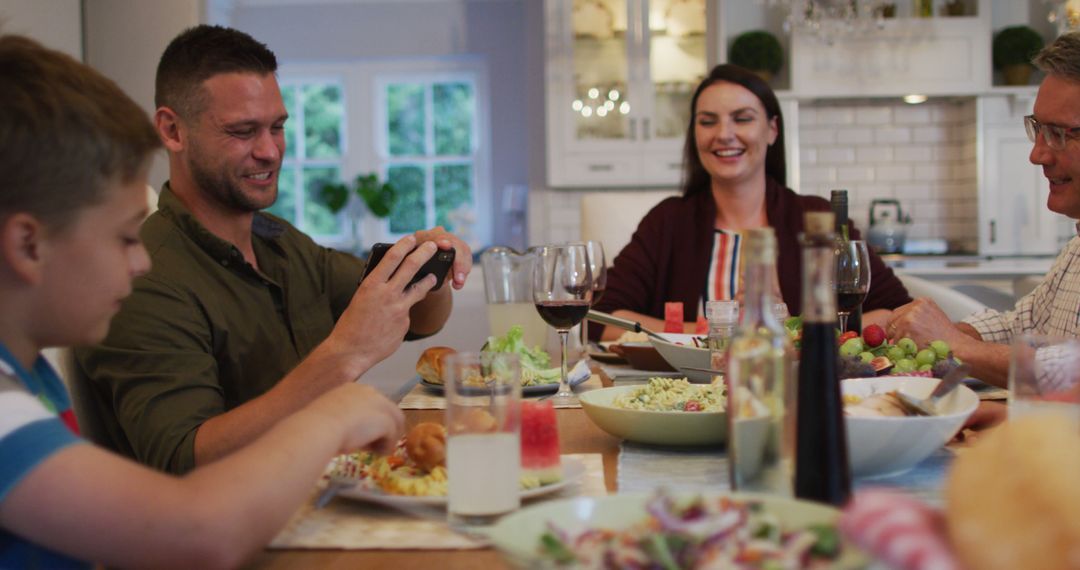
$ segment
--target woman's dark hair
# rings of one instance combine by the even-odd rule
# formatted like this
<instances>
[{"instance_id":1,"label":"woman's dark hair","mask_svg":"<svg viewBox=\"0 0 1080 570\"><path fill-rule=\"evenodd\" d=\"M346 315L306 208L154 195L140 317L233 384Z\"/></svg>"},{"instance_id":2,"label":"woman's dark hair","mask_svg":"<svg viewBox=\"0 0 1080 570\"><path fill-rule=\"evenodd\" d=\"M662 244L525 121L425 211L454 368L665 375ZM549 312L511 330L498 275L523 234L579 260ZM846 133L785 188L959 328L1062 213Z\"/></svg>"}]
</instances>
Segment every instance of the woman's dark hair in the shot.
<instances>
[{"instance_id":1,"label":"woman's dark hair","mask_svg":"<svg viewBox=\"0 0 1080 570\"><path fill-rule=\"evenodd\" d=\"M723 64L715 67L696 89L691 102L691 112L683 152L683 194L687 195L710 188L710 176L702 164L697 149L695 134L696 108L699 97L705 89L717 82L727 82L739 85L754 93L763 105L768 119L776 118L778 132L777 138L767 150L765 164L765 174L782 185L786 185L786 172L784 130L783 119L779 103L774 93L767 83L757 75L747 69L731 64Z\"/></svg>"}]
</instances>

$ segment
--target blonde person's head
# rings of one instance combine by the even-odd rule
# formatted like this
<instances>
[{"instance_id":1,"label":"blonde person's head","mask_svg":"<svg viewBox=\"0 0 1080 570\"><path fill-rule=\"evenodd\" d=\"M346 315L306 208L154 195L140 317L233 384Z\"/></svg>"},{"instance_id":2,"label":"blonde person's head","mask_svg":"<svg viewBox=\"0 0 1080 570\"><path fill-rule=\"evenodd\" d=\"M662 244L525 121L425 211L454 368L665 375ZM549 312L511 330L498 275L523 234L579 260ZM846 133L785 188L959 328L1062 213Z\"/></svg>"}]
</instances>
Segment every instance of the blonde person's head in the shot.
<instances>
[{"instance_id":1,"label":"blonde person's head","mask_svg":"<svg viewBox=\"0 0 1080 570\"><path fill-rule=\"evenodd\" d=\"M1036 54L1032 61L1038 69L1050 75L1056 75L1075 82L1080 82L1080 31L1073 31L1060 36Z\"/></svg>"},{"instance_id":2,"label":"blonde person's head","mask_svg":"<svg viewBox=\"0 0 1080 570\"><path fill-rule=\"evenodd\" d=\"M145 174L151 155L161 144L147 114L111 80L67 55L45 47L25 37L8 35L0 37L0 204L0 221L17 212L29 213L55 229L62 230L72 223L80 209L103 202L110 182L130 182Z\"/></svg>"}]
</instances>

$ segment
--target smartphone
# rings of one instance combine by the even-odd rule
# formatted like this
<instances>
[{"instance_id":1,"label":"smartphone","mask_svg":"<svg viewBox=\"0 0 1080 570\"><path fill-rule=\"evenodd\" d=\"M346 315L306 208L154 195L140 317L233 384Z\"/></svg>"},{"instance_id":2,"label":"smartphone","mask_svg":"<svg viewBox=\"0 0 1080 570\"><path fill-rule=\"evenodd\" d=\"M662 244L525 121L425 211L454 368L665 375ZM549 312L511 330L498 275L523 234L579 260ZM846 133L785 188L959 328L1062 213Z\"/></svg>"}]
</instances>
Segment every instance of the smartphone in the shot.
<instances>
[{"instance_id":1,"label":"smartphone","mask_svg":"<svg viewBox=\"0 0 1080 570\"><path fill-rule=\"evenodd\" d=\"M444 250L439 249L417 272L408 284L411 286L430 274L435 275L437 281L432 290L438 289L442 286L446 276L450 270L455 258L455 249ZM387 243L377 243L372 246L370 255L368 259L363 278L365 279L372 270L381 260L392 245Z\"/></svg>"}]
</instances>

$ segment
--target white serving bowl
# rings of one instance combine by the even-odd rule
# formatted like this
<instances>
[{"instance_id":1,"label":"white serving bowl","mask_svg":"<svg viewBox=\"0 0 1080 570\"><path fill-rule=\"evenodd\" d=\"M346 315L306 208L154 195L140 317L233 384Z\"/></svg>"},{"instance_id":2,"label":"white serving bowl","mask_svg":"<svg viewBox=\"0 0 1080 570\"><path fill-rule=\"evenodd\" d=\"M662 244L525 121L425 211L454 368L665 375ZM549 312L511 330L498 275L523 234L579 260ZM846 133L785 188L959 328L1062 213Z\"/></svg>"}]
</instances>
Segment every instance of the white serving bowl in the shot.
<instances>
[{"instance_id":1,"label":"white serving bowl","mask_svg":"<svg viewBox=\"0 0 1080 570\"><path fill-rule=\"evenodd\" d=\"M953 438L979 404L978 395L962 384L938 404L942 414L933 416L881 417L859 417L845 416L852 475L859 477L878 477L898 474L910 469L929 456ZM883 376L872 378L848 379L840 381L843 395L854 395L863 398L896 390L920 398L927 397L940 381L936 378L901 376Z\"/></svg>"},{"instance_id":2,"label":"white serving bowl","mask_svg":"<svg viewBox=\"0 0 1080 570\"><path fill-rule=\"evenodd\" d=\"M584 411L591 421L603 430L617 437L636 442L652 444L687 446L716 445L726 442L727 426L726 412L668 412L633 410L614 407L614 401L616 397L642 387L644 385L630 385L599 389L581 393L578 397Z\"/></svg>"},{"instance_id":3,"label":"white serving bowl","mask_svg":"<svg viewBox=\"0 0 1080 570\"><path fill-rule=\"evenodd\" d=\"M693 339L702 335L663 333L664 341L651 337L649 341L666 361L687 376L688 381L698 383L708 383L713 379L711 374L687 368L710 369L710 350L706 348L698 348Z\"/></svg>"}]
</instances>

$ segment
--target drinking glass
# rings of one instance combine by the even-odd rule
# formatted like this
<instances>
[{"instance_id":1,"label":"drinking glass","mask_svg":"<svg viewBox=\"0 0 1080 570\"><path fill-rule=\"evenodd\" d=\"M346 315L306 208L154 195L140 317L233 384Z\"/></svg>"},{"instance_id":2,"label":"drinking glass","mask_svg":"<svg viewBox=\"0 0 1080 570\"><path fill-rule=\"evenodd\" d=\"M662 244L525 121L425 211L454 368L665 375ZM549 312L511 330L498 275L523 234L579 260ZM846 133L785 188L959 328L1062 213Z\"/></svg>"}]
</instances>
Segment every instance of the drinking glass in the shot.
<instances>
[{"instance_id":1,"label":"drinking glass","mask_svg":"<svg viewBox=\"0 0 1080 570\"><path fill-rule=\"evenodd\" d=\"M586 250L588 255L589 264L592 275L592 289L593 293L590 306L595 306L602 296L605 290L606 286L607 273L605 253L601 242L594 240L585 241ZM582 347L588 355L589 338L588 337L588 320L584 319L581 323L581 337Z\"/></svg>"},{"instance_id":2,"label":"drinking glass","mask_svg":"<svg viewBox=\"0 0 1080 570\"><path fill-rule=\"evenodd\" d=\"M1011 349L1009 376L1009 417L1013 418L1025 415L1052 413L1061 413L1080 423L1080 340L1073 338L1025 334L1014 340Z\"/></svg>"},{"instance_id":3,"label":"drinking glass","mask_svg":"<svg viewBox=\"0 0 1080 570\"><path fill-rule=\"evenodd\" d=\"M538 312L542 318L559 333L561 348L561 371L559 392L553 397L556 404L572 402L573 394L569 387L567 377L567 337L571 328L581 322L589 311L592 294L592 275L586 245L579 243L575 244L543 246L535 249L537 258L533 274L533 298Z\"/></svg>"},{"instance_id":4,"label":"drinking glass","mask_svg":"<svg viewBox=\"0 0 1080 570\"><path fill-rule=\"evenodd\" d=\"M862 304L869 290L871 278L869 255L866 243L861 240L851 240L837 242L835 283L837 299L837 312L839 320L839 327L842 332L847 331L847 321L852 311Z\"/></svg>"},{"instance_id":5,"label":"drinking glass","mask_svg":"<svg viewBox=\"0 0 1080 570\"><path fill-rule=\"evenodd\" d=\"M518 354L481 352L477 353L457 353L446 357L446 414L447 440L448 518L451 525L469 527L487 525L520 507L520 363Z\"/></svg>"}]
</instances>

